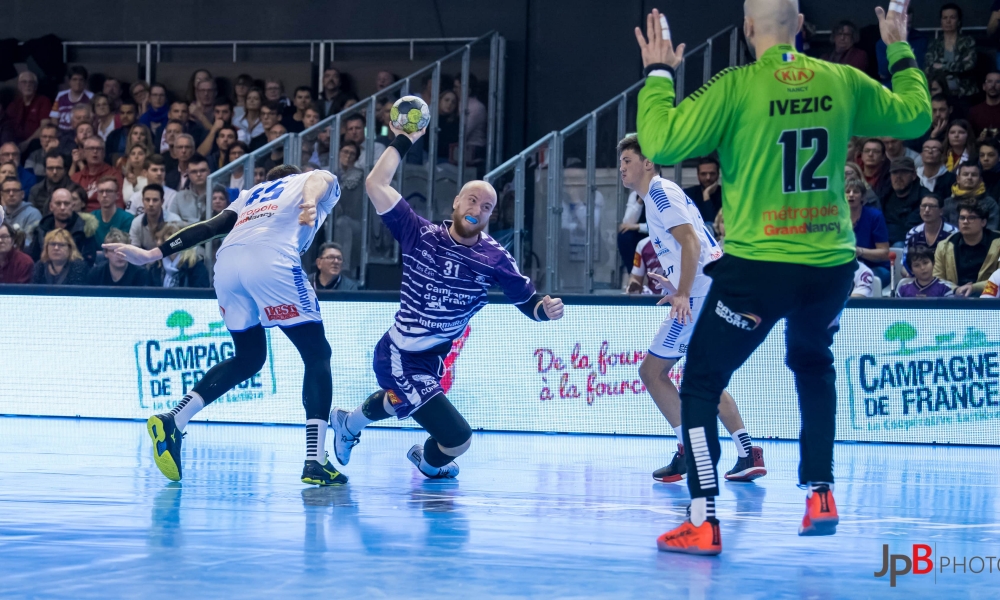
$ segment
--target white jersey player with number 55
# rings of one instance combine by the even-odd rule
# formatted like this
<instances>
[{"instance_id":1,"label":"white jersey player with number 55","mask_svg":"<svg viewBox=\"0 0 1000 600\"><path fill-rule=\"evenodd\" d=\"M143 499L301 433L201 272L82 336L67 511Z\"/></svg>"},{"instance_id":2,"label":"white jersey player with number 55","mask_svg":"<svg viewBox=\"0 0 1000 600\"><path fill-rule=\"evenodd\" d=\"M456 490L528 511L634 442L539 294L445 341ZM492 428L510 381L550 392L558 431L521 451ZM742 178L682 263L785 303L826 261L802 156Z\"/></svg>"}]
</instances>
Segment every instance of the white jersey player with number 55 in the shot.
<instances>
[{"instance_id":1,"label":"white jersey player with number 55","mask_svg":"<svg viewBox=\"0 0 1000 600\"><path fill-rule=\"evenodd\" d=\"M163 474L173 480L181 480L181 442L184 425L201 409L262 369L268 352L264 327L279 326L295 346L304 362L303 403L306 410L307 449L302 482L317 485L341 485L348 480L326 460L325 445L326 422L332 401L331 349L324 332L318 300L303 271L299 255L308 248L326 217L331 213L340 197L340 187L336 177L325 170L302 174L296 166L280 165L269 172L266 181L242 193L231 205L211 219L183 229L152 251L121 244L104 244L105 252L116 252L134 264L149 263L221 235L226 235L217 254L214 284L222 315L234 342L235 356L213 366L170 412L151 416L146 425L153 442L155 462Z\"/></svg>"}]
</instances>

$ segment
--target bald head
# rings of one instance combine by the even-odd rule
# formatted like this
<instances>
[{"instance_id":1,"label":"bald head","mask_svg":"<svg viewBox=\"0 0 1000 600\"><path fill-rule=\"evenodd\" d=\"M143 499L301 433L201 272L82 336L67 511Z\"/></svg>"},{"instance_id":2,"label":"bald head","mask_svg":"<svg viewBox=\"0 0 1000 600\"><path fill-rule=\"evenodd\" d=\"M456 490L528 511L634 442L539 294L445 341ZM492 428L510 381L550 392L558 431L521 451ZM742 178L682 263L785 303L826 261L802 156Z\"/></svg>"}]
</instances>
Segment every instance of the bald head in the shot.
<instances>
[{"instance_id":1,"label":"bald head","mask_svg":"<svg viewBox=\"0 0 1000 600\"><path fill-rule=\"evenodd\" d=\"M452 230L468 243L477 238L482 231L486 228L497 202L497 195L492 185L482 180L475 180L467 183L463 186L453 203Z\"/></svg>"},{"instance_id":2,"label":"bald head","mask_svg":"<svg viewBox=\"0 0 1000 600\"><path fill-rule=\"evenodd\" d=\"M459 192L459 198L470 194L474 194L482 200L488 200L495 205L497 197L494 187L488 182L481 180L474 180L466 183Z\"/></svg>"},{"instance_id":3,"label":"bald head","mask_svg":"<svg viewBox=\"0 0 1000 600\"><path fill-rule=\"evenodd\" d=\"M776 44L792 43L796 35L802 26L803 18L799 11L799 5L798 0L746 0L744 5L745 17L744 30L749 43L755 47L756 53L759 57L767 48L756 47L760 44L765 44L769 47Z\"/></svg>"}]
</instances>

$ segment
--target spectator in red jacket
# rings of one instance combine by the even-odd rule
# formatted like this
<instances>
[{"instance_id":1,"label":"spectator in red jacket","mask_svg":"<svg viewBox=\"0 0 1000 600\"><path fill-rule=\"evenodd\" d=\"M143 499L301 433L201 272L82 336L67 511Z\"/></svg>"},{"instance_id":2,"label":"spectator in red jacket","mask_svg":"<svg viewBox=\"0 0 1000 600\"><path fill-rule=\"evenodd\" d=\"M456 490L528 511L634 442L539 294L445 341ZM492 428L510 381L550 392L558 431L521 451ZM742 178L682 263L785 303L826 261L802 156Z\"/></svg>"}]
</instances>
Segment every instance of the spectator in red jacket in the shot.
<instances>
[{"instance_id":1,"label":"spectator in red jacket","mask_svg":"<svg viewBox=\"0 0 1000 600\"><path fill-rule=\"evenodd\" d=\"M29 142L39 136L41 126L48 121L52 105L51 100L43 96L37 94L38 80L35 74L30 71L25 71L20 74L17 81L18 93L15 99L7 108L6 112L13 124L15 140L20 146L21 152L25 151Z\"/></svg>"},{"instance_id":2,"label":"spectator in red jacket","mask_svg":"<svg viewBox=\"0 0 1000 600\"><path fill-rule=\"evenodd\" d=\"M14 239L14 233L5 222L0 227L0 284L25 284L31 282L34 268L34 262L28 255L17 248Z\"/></svg>"},{"instance_id":3,"label":"spectator in red jacket","mask_svg":"<svg viewBox=\"0 0 1000 600\"><path fill-rule=\"evenodd\" d=\"M72 181L86 190L87 194L87 204L85 210L91 212L100 208L100 204L97 195L97 182L106 176L114 176L118 183L118 197L116 202L120 208L125 208L120 192L123 186L123 177L121 171L108 164L104 161L105 153L104 141L95 135L83 141L83 158L87 166L71 176Z\"/></svg>"}]
</instances>

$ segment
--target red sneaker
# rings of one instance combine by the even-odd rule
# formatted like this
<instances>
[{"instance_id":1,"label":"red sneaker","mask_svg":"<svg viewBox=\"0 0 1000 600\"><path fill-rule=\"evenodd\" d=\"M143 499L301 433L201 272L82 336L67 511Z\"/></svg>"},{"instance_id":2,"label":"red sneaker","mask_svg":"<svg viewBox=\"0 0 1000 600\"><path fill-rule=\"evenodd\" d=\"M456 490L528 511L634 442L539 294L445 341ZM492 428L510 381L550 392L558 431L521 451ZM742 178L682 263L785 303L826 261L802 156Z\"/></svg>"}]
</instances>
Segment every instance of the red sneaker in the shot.
<instances>
[{"instance_id":1,"label":"red sneaker","mask_svg":"<svg viewBox=\"0 0 1000 600\"><path fill-rule=\"evenodd\" d=\"M680 481L686 474L686 459L683 443L678 443L677 450L673 456L670 464L653 472L653 478L658 481L666 483L670 483Z\"/></svg>"},{"instance_id":2,"label":"red sneaker","mask_svg":"<svg viewBox=\"0 0 1000 600\"><path fill-rule=\"evenodd\" d=\"M690 520L686 520L678 527L660 536L657 540L658 550L666 552L675 552L699 555L719 555L722 550L719 522L716 518L708 518L700 526L695 527Z\"/></svg>"},{"instance_id":3,"label":"red sneaker","mask_svg":"<svg viewBox=\"0 0 1000 600\"><path fill-rule=\"evenodd\" d=\"M799 536L805 536L832 535L836 533L836 527L839 521L839 517L833 495L828 485L820 485L810 490L809 494L806 499L806 511L799 529Z\"/></svg>"},{"instance_id":4,"label":"red sneaker","mask_svg":"<svg viewBox=\"0 0 1000 600\"><path fill-rule=\"evenodd\" d=\"M763 458L763 451L761 447L753 446L750 453L747 457L738 458L735 466L729 471L724 476L726 480L740 482L748 482L763 476L767 474Z\"/></svg>"}]
</instances>

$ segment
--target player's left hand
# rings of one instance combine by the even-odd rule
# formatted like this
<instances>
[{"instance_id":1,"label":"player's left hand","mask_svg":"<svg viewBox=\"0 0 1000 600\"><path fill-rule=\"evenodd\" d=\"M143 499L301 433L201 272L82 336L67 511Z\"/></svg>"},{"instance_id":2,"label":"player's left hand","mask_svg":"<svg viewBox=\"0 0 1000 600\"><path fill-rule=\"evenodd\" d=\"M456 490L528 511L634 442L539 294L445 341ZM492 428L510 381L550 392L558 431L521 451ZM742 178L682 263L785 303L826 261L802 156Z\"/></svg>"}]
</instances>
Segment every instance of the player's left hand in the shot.
<instances>
[{"instance_id":1,"label":"player's left hand","mask_svg":"<svg viewBox=\"0 0 1000 600\"><path fill-rule=\"evenodd\" d=\"M545 315L551 320L557 320L563 317L564 310L564 305L560 298L552 298L547 295L542 298L542 305Z\"/></svg>"},{"instance_id":2,"label":"player's left hand","mask_svg":"<svg viewBox=\"0 0 1000 600\"><path fill-rule=\"evenodd\" d=\"M660 21L660 13L656 8L647 16L646 27L646 37L644 38L640 27L635 27L635 34L640 47L644 67L653 64L666 64L674 68L678 67L682 61L685 48L685 44L680 44L675 49L670 39L663 39L663 28Z\"/></svg>"}]
</instances>

